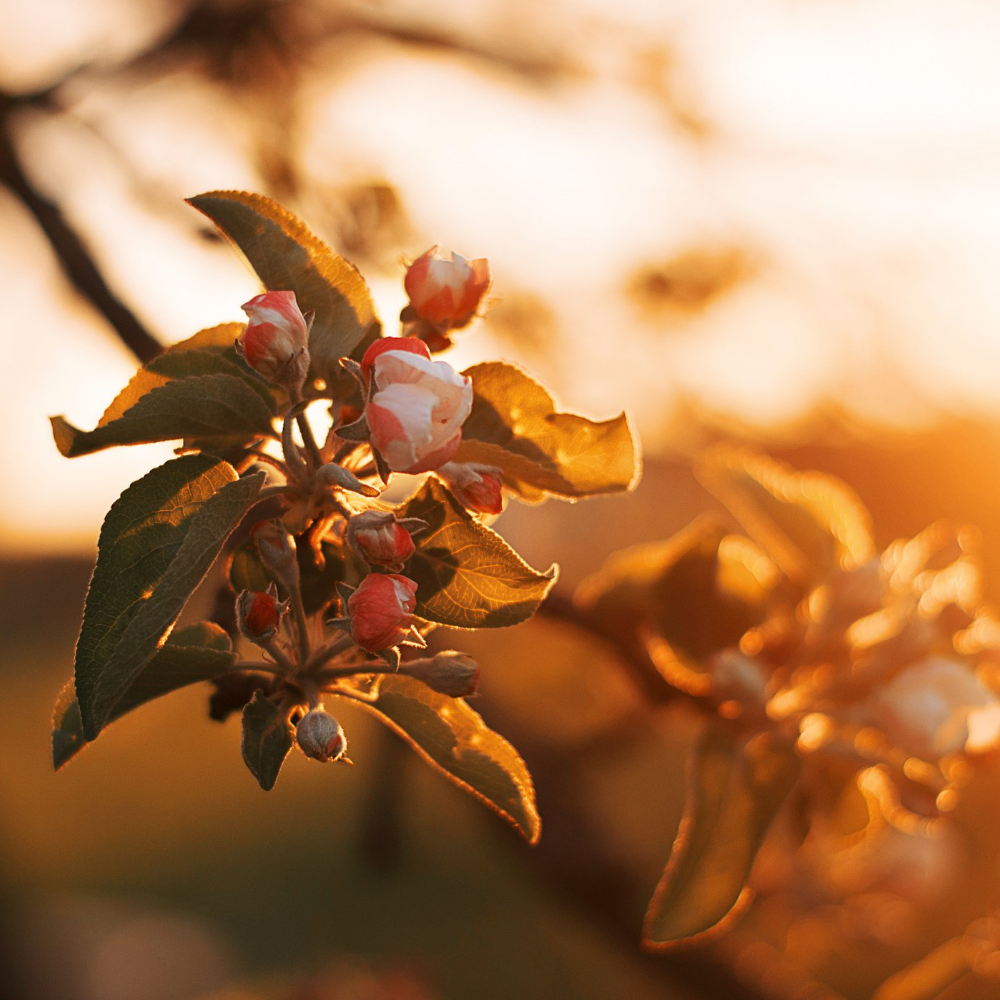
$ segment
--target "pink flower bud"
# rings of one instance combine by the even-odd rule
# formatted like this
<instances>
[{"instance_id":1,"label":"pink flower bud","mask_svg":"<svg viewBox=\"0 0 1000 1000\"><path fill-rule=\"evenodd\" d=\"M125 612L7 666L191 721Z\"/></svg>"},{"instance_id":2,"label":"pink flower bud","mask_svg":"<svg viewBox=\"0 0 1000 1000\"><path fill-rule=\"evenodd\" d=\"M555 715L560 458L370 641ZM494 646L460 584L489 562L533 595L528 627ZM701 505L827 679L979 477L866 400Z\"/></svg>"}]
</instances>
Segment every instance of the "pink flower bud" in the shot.
<instances>
[{"instance_id":1,"label":"pink flower bud","mask_svg":"<svg viewBox=\"0 0 1000 1000\"><path fill-rule=\"evenodd\" d=\"M452 252L450 259L443 257L436 245L418 258L409 268L404 280L404 285L414 311L421 319L441 327L462 327L471 320L490 282L489 264L486 259L468 260Z\"/></svg>"},{"instance_id":2,"label":"pink flower bud","mask_svg":"<svg viewBox=\"0 0 1000 1000\"><path fill-rule=\"evenodd\" d=\"M495 467L473 463L461 463L449 462L436 469L437 474L443 478L455 496L467 509L486 514L499 514L502 510L502 485L499 477L502 470Z\"/></svg>"},{"instance_id":3,"label":"pink flower bud","mask_svg":"<svg viewBox=\"0 0 1000 1000\"><path fill-rule=\"evenodd\" d=\"M410 533L398 522L392 513L375 510L369 510L351 517L347 523L347 543L370 565L380 565L395 569L402 568L403 563L415 553L415 546Z\"/></svg>"},{"instance_id":4,"label":"pink flower bud","mask_svg":"<svg viewBox=\"0 0 1000 1000\"><path fill-rule=\"evenodd\" d=\"M386 338L371 345L362 360L362 371L371 375L370 393L365 412L370 430L370 442L380 453L391 471L411 473L431 471L449 460L457 450L461 441L461 429L472 408L473 392L471 379L458 373L446 362L432 361L425 344L411 338Z\"/></svg>"},{"instance_id":5,"label":"pink flower bud","mask_svg":"<svg viewBox=\"0 0 1000 1000\"><path fill-rule=\"evenodd\" d=\"M242 591L237 600L237 624L242 635L251 641L261 642L271 639L277 632L281 617L287 606L279 602L272 588L267 591Z\"/></svg>"},{"instance_id":6,"label":"pink flower bud","mask_svg":"<svg viewBox=\"0 0 1000 1000\"><path fill-rule=\"evenodd\" d=\"M335 761L343 757L347 747L346 737L339 722L321 708L310 710L300 721L296 728L296 741L305 755L322 762Z\"/></svg>"},{"instance_id":7,"label":"pink flower bud","mask_svg":"<svg viewBox=\"0 0 1000 1000\"><path fill-rule=\"evenodd\" d=\"M468 697L476 692L479 679L479 665L463 652L447 651L438 654L431 658L410 660L401 664L400 672L419 680L435 691L453 697Z\"/></svg>"},{"instance_id":8,"label":"pink flower bud","mask_svg":"<svg viewBox=\"0 0 1000 1000\"><path fill-rule=\"evenodd\" d=\"M256 547L262 564L291 591L298 586L299 570L294 539L279 521L259 521L251 528L249 534Z\"/></svg>"},{"instance_id":9,"label":"pink flower bud","mask_svg":"<svg viewBox=\"0 0 1000 1000\"><path fill-rule=\"evenodd\" d=\"M348 614L351 620L351 631L356 643L370 652L376 652L396 646L406 638L412 624L415 606L417 585L414 581L399 575L374 573L367 575L348 600Z\"/></svg>"},{"instance_id":10,"label":"pink flower bud","mask_svg":"<svg viewBox=\"0 0 1000 1000\"><path fill-rule=\"evenodd\" d=\"M247 328L237 342L237 350L254 370L270 382L300 388L309 367L308 342L309 327L297 304L294 293L290 291L272 291L256 296L241 307L249 317Z\"/></svg>"}]
</instances>

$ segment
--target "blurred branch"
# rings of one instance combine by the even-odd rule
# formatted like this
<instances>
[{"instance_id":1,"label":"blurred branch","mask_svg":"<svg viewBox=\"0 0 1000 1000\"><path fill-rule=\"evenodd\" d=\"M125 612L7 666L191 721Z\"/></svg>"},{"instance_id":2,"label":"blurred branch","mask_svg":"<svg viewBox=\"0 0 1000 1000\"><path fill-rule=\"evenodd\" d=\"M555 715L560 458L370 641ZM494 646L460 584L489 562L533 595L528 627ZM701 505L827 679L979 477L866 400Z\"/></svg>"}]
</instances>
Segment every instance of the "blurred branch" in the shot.
<instances>
[{"instance_id":1,"label":"blurred branch","mask_svg":"<svg viewBox=\"0 0 1000 1000\"><path fill-rule=\"evenodd\" d=\"M120 339L143 364L162 353L162 346L108 286L83 240L66 218L60 208L42 195L33 185L24 169L11 134L10 121L13 112L21 107L33 105L46 105L49 93L15 96L0 92L0 183L7 188L32 216L44 234L64 273L74 287L105 319Z\"/></svg>"}]
</instances>

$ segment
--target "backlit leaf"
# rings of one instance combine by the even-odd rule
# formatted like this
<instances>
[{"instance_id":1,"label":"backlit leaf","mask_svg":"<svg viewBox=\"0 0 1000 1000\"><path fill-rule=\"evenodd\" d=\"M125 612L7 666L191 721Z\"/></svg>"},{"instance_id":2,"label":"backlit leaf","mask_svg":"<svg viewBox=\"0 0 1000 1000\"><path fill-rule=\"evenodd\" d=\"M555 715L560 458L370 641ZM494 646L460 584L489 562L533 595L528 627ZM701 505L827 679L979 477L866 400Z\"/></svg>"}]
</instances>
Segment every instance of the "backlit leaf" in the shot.
<instances>
[{"instance_id":1,"label":"backlit leaf","mask_svg":"<svg viewBox=\"0 0 1000 1000\"><path fill-rule=\"evenodd\" d=\"M763 456L723 449L707 456L698 469L699 479L733 514L749 534L788 577L800 586L809 587L824 579L832 570L858 565L873 556L874 550L869 514L853 491L837 478L817 472L793 472L788 467Z\"/></svg>"},{"instance_id":2,"label":"backlit leaf","mask_svg":"<svg viewBox=\"0 0 1000 1000\"><path fill-rule=\"evenodd\" d=\"M461 628L483 628L513 625L530 618L555 582L557 566L543 573L529 567L498 534L473 518L440 481L432 476L406 505L399 517L417 517L428 523L429 529L415 536L416 552L406 564L405 574L418 583L416 614L429 621Z\"/></svg>"},{"instance_id":3,"label":"backlit leaf","mask_svg":"<svg viewBox=\"0 0 1000 1000\"><path fill-rule=\"evenodd\" d=\"M268 290L293 290L302 313L315 312L309 340L311 363L310 378L340 383L343 378L338 359L353 354L366 338L377 336L379 325L368 288L357 269L316 237L298 218L264 196L235 191L213 191L189 199L189 204L211 219L224 235L239 248Z\"/></svg>"},{"instance_id":4,"label":"backlit leaf","mask_svg":"<svg viewBox=\"0 0 1000 1000\"><path fill-rule=\"evenodd\" d=\"M115 446L188 438L234 437L251 438L272 434L272 412L267 402L237 374L206 374L168 380L146 392L120 416L88 432L74 427L62 417L50 418L57 447L65 457L77 457ZM222 359L206 354L212 365L229 364Z\"/></svg>"},{"instance_id":5,"label":"backlit leaf","mask_svg":"<svg viewBox=\"0 0 1000 1000\"><path fill-rule=\"evenodd\" d=\"M770 825L794 785L801 765L792 748L779 745L764 734L744 746L730 729L710 724L695 749L690 770L688 801L668 864L647 911L643 933L644 944L655 949L705 941L706 935L722 933L746 910L753 898L747 883L753 863Z\"/></svg>"},{"instance_id":6,"label":"backlit leaf","mask_svg":"<svg viewBox=\"0 0 1000 1000\"><path fill-rule=\"evenodd\" d=\"M637 637L648 643L651 657L669 682L691 694L705 694L711 689L711 681L705 670L705 659L724 648L737 645L744 632L765 620L768 600L778 572L774 566L748 539L726 534L714 517L701 517L669 540L637 546L614 555L602 569L581 583L573 600L608 634Z\"/></svg>"},{"instance_id":7,"label":"backlit leaf","mask_svg":"<svg viewBox=\"0 0 1000 1000\"><path fill-rule=\"evenodd\" d=\"M386 674L373 677L366 686L362 681L353 692L345 688L341 694L371 711L400 735L427 761L460 786L484 802L515 826L533 844L540 836L540 825L531 778L523 761L509 743L486 726L478 714L463 701L435 692L419 681L401 674Z\"/></svg>"},{"instance_id":8,"label":"backlit leaf","mask_svg":"<svg viewBox=\"0 0 1000 1000\"><path fill-rule=\"evenodd\" d=\"M229 670L235 660L228 635L217 625L206 621L174 631L116 703L109 718L109 723L137 707L182 687L219 676ZM53 716L52 738L53 764L57 770L86 747L79 707L71 679L60 692Z\"/></svg>"},{"instance_id":9,"label":"backlit leaf","mask_svg":"<svg viewBox=\"0 0 1000 1000\"><path fill-rule=\"evenodd\" d=\"M94 739L112 715L116 705L152 658L193 590L204 577L228 536L255 503L265 476L259 472L240 480L230 465L202 455L186 455L157 467L126 489L108 513L101 531L98 557L86 601L83 623L76 650L74 677L86 739Z\"/></svg>"},{"instance_id":10,"label":"backlit leaf","mask_svg":"<svg viewBox=\"0 0 1000 1000\"><path fill-rule=\"evenodd\" d=\"M463 373L473 379L474 401L472 412L463 427L463 441L455 460L481 462L502 468L504 484L527 500L541 500L547 494L570 498L625 491L634 487L640 475L639 452L624 413L607 421L592 421L576 414L556 412L554 400L544 388L515 366L494 362L474 366Z\"/></svg>"},{"instance_id":11,"label":"backlit leaf","mask_svg":"<svg viewBox=\"0 0 1000 1000\"><path fill-rule=\"evenodd\" d=\"M285 758L292 747L292 736L284 713L258 690L243 711L242 719L243 727L241 748L243 758L248 768L265 791L273 787Z\"/></svg>"},{"instance_id":12,"label":"backlit leaf","mask_svg":"<svg viewBox=\"0 0 1000 1000\"><path fill-rule=\"evenodd\" d=\"M873 1000L935 1000L971 971L969 949L962 937L957 937L948 941L933 950L918 961L890 977L873 993Z\"/></svg>"}]
</instances>

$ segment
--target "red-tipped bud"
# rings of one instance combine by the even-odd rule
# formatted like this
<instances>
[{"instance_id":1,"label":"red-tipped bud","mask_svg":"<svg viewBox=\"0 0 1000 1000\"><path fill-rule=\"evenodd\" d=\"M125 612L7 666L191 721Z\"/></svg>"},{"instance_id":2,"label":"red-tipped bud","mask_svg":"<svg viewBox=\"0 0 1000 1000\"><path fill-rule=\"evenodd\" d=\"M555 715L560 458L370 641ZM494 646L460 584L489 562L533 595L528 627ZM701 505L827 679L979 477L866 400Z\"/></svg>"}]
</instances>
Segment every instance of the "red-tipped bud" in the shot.
<instances>
[{"instance_id":1,"label":"red-tipped bud","mask_svg":"<svg viewBox=\"0 0 1000 1000\"><path fill-rule=\"evenodd\" d=\"M249 317L247 328L237 342L237 350L251 367L268 381L297 389L301 387L309 367L308 340L309 327L297 304L294 293L290 291L272 291L256 296L241 307Z\"/></svg>"},{"instance_id":2,"label":"red-tipped bud","mask_svg":"<svg viewBox=\"0 0 1000 1000\"><path fill-rule=\"evenodd\" d=\"M397 570L415 553L415 546L411 535L396 519L392 513L375 510L369 510L351 517L348 522L346 538L352 549L371 565L378 565Z\"/></svg>"},{"instance_id":3,"label":"red-tipped bud","mask_svg":"<svg viewBox=\"0 0 1000 1000\"><path fill-rule=\"evenodd\" d=\"M339 722L321 708L310 710L300 721L296 728L296 740L300 748L307 757L323 762L336 761L343 757L347 747L346 737Z\"/></svg>"},{"instance_id":4,"label":"red-tipped bud","mask_svg":"<svg viewBox=\"0 0 1000 1000\"><path fill-rule=\"evenodd\" d=\"M396 646L405 639L411 628L416 601L417 584L408 578L394 574L374 574L367 575L347 601L352 635L357 644L370 652L377 652Z\"/></svg>"},{"instance_id":5,"label":"red-tipped bud","mask_svg":"<svg viewBox=\"0 0 1000 1000\"><path fill-rule=\"evenodd\" d=\"M473 463L448 462L435 471L444 480L455 496L467 509L484 514L499 514L503 510L502 485L499 477L503 471L496 467Z\"/></svg>"},{"instance_id":6,"label":"red-tipped bud","mask_svg":"<svg viewBox=\"0 0 1000 1000\"><path fill-rule=\"evenodd\" d=\"M479 679L479 665L464 653L453 651L438 653L433 658L411 660L402 663L399 671L420 681L436 691L451 697L468 697L476 692Z\"/></svg>"},{"instance_id":7,"label":"red-tipped bud","mask_svg":"<svg viewBox=\"0 0 1000 1000\"><path fill-rule=\"evenodd\" d=\"M242 591L236 601L237 623L242 636L254 642L264 642L274 637L279 627L281 617L287 608L285 604L278 601L272 585L267 591Z\"/></svg>"},{"instance_id":8,"label":"red-tipped bud","mask_svg":"<svg viewBox=\"0 0 1000 1000\"><path fill-rule=\"evenodd\" d=\"M432 361L424 343L410 338L385 338L372 345L362 359L361 368L369 382L369 394L365 410L370 433L370 443L379 451L391 471L409 473L427 472L437 468L453 456L461 443L462 426L472 409L473 391L471 379L458 373L446 362Z\"/></svg>"},{"instance_id":9,"label":"red-tipped bud","mask_svg":"<svg viewBox=\"0 0 1000 1000\"><path fill-rule=\"evenodd\" d=\"M255 545L262 564L291 591L298 586L299 570L294 539L279 521L262 521L256 523L250 531L250 536Z\"/></svg>"},{"instance_id":10,"label":"red-tipped bud","mask_svg":"<svg viewBox=\"0 0 1000 1000\"><path fill-rule=\"evenodd\" d=\"M452 253L449 258L443 257L436 245L418 258L409 268L404 280L404 286L414 311L422 319L441 328L456 328L464 326L472 319L490 282L489 264L486 259L467 260L459 255Z\"/></svg>"}]
</instances>

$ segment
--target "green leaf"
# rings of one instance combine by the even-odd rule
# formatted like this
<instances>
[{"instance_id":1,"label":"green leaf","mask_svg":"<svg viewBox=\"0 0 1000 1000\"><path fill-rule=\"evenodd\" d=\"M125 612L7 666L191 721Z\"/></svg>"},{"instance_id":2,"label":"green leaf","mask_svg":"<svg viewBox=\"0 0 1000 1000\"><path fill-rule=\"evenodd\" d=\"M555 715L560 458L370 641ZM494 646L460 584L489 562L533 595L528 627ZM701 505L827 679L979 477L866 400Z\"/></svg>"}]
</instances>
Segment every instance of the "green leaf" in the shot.
<instances>
[{"instance_id":1,"label":"green leaf","mask_svg":"<svg viewBox=\"0 0 1000 1000\"><path fill-rule=\"evenodd\" d=\"M549 393L520 369L508 364L496 362L477 365L462 373L472 378L474 391L473 410L463 426L463 442L454 460L480 462L500 467L506 485L527 500L542 500L547 493L570 499L631 489L636 485L641 471L638 447L624 413L610 420L597 422L575 414L558 412Z\"/></svg>"},{"instance_id":2,"label":"green leaf","mask_svg":"<svg viewBox=\"0 0 1000 1000\"><path fill-rule=\"evenodd\" d=\"M135 679L115 705L108 721L114 721L135 708L182 687L219 676L230 669L235 660L228 635L217 625L206 621L176 630ZM86 746L80 712L72 679L63 688L56 703L52 726L53 766L58 770Z\"/></svg>"},{"instance_id":3,"label":"green leaf","mask_svg":"<svg viewBox=\"0 0 1000 1000\"><path fill-rule=\"evenodd\" d=\"M292 736L284 713L258 690L243 711L242 756L248 768L266 792L273 787L285 758L292 747Z\"/></svg>"},{"instance_id":4,"label":"green leaf","mask_svg":"<svg viewBox=\"0 0 1000 1000\"><path fill-rule=\"evenodd\" d=\"M463 701L436 692L419 681L401 674L386 674L373 677L366 686L359 686L353 691L346 688L334 692L363 706L400 735L429 763L458 785L485 803L510 822L533 844L540 837L540 821L536 806L532 781L524 762L509 743L486 726L480 716Z\"/></svg>"},{"instance_id":5,"label":"green leaf","mask_svg":"<svg viewBox=\"0 0 1000 1000\"><path fill-rule=\"evenodd\" d=\"M712 683L704 665L707 658L720 650L737 645L744 632L764 621L768 611L768 602L779 575L777 569L751 541L742 536L727 535L714 516L702 516L669 540L640 545L615 554L599 571L581 582L573 599L606 632L628 642L640 637L660 671L671 684L691 694L708 694Z\"/></svg>"},{"instance_id":6,"label":"green leaf","mask_svg":"<svg viewBox=\"0 0 1000 1000\"><path fill-rule=\"evenodd\" d=\"M944 943L916 962L890 977L873 993L873 1000L937 1000L953 985L971 972L970 950L964 938L956 937Z\"/></svg>"},{"instance_id":7,"label":"green leaf","mask_svg":"<svg viewBox=\"0 0 1000 1000\"><path fill-rule=\"evenodd\" d=\"M302 311L315 313L309 341L311 364L310 378L338 384L344 379L338 358L352 354L366 338L377 336L379 325L368 288L357 269L321 241L296 217L266 197L237 191L213 191L189 199L188 203L208 217L233 244L240 249L268 290L292 290Z\"/></svg>"},{"instance_id":8,"label":"green leaf","mask_svg":"<svg viewBox=\"0 0 1000 1000\"><path fill-rule=\"evenodd\" d=\"M108 513L101 531L98 557L87 597L82 628L77 645L74 677L86 739L94 740L111 716L116 705L158 649L193 590L204 577L228 536L255 503L265 476L260 472L239 480L231 466L202 455L186 455L157 467L126 489Z\"/></svg>"},{"instance_id":9,"label":"green leaf","mask_svg":"<svg viewBox=\"0 0 1000 1000\"><path fill-rule=\"evenodd\" d=\"M50 418L57 447L65 457L76 457L114 446L187 438L223 437L238 436L248 438L272 434L272 414L268 405L242 378L227 374L193 376L169 381L147 392L118 418L89 432L74 427L61 417Z\"/></svg>"},{"instance_id":10,"label":"green leaf","mask_svg":"<svg viewBox=\"0 0 1000 1000\"><path fill-rule=\"evenodd\" d=\"M534 570L496 533L473 518L440 481L431 476L400 513L400 517L417 517L428 523L429 528L415 537L416 551L407 564L405 574L418 583L416 614L429 621L460 628L487 628L513 625L530 618L556 581L557 566L543 573Z\"/></svg>"},{"instance_id":11,"label":"green leaf","mask_svg":"<svg viewBox=\"0 0 1000 1000\"><path fill-rule=\"evenodd\" d=\"M870 516L854 492L837 478L816 472L796 473L784 465L759 455L725 448L712 453L701 462L697 471L702 484L723 503L787 577L800 586L808 588L823 580L834 570L858 565L874 556Z\"/></svg>"},{"instance_id":12,"label":"green leaf","mask_svg":"<svg viewBox=\"0 0 1000 1000\"><path fill-rule=\"evenodd\" d=\"M745 912L754 896L747 885L752 865L771 823L793 787L800 771L800 762L791 746L780 745L765 733L744 746L730 729L710 724L695 749L691 766L688 802L668 864L647 911L643 933L644 944L657 949L705 941L707 935L721 934Z\"/></svg>"}]
</instances>

